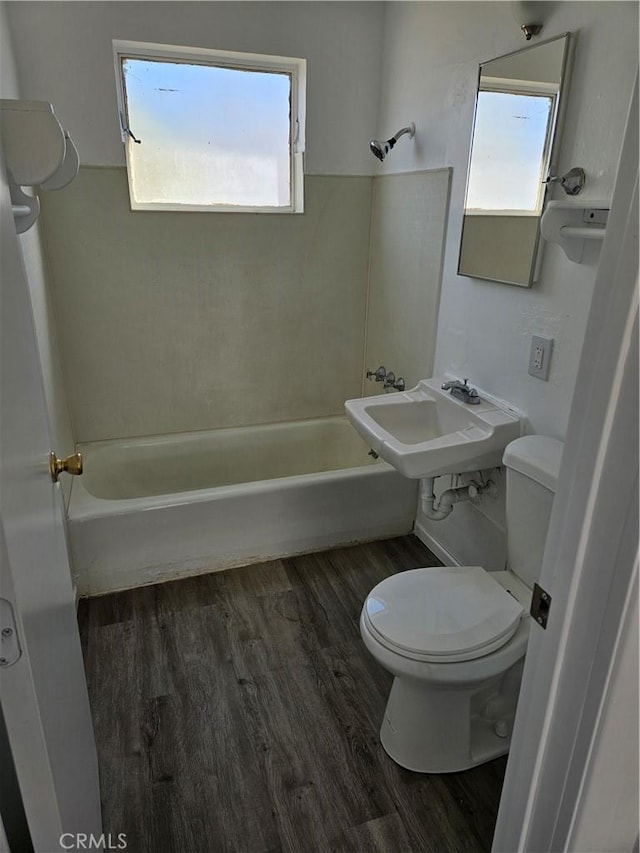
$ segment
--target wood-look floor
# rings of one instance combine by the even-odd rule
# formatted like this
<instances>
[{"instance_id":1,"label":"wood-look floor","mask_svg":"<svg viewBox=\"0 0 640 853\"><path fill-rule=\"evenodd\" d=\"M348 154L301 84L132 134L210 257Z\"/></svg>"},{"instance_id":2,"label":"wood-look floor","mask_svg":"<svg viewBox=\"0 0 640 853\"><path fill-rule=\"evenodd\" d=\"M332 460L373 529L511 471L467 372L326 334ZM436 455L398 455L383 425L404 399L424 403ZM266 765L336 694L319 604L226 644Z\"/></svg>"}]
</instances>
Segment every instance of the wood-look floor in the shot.
<instances>
[{"instance_id":1,"label":"wood-look floor","mask_svg":"<svg viewBox=\"0 0 640 853\"><path fill-rule=\"evenodd\" d=\"M396 571L439 563L415 537L400 538L292 558L81 601L79 614L100 765L105 833L127 833L129 853L277 853L314 853L324 851L383 853L465 853L490 850L505 764L504 758L460 774L420 775L399 768L384 752L377 737L392 678L370 656L359 637L358 616L365 596L377 582Z\"/></svg>"}]
</instances>

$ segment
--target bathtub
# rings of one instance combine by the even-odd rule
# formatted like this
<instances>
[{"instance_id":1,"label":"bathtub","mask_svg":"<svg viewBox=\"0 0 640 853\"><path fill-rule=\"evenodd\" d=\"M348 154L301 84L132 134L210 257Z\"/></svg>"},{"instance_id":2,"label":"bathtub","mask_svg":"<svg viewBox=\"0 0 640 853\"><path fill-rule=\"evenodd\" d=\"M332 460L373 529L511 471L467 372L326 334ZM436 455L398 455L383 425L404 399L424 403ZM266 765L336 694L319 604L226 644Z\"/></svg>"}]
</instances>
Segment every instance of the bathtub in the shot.
<instances>
[{"instance_id":1,"label":"bathtub","mask_svg":"<svg viewBox=\"0 0 640 853\"><path fill-rule=\"evenodd\" d=\"M371 459L366 446L343 416L298 422L93 443L78 446L84 456L84 475L74 479L69 505L69 541L78 594L93 595L356 542L408 533L412 528L417 504L417 482L406 479L383 461Z\"/></svg>"}]
</instances>

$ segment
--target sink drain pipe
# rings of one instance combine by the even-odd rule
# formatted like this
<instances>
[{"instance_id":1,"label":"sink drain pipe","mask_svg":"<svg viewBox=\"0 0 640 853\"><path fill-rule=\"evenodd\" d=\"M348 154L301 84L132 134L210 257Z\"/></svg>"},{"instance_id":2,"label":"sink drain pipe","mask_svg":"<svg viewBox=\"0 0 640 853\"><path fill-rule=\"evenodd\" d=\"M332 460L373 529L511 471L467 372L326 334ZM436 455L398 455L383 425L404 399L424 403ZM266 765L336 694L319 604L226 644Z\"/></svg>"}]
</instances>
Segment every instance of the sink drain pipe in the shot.
<instances>
[{"instance_id":1,"label":"sink drain pipe","mask_svg":"<svg viewBox=\"0 0 640 853\"><path fill-rule=\"evenodd\" d=\"M439 521L448 517L453 510L454 504L462 501L471 500L483 494L488 494L493 497L498 493L493 481L489 481L486 485L482 486L474 482L462 487L448 489L441 494L436 507L436 497L434 491L434 477L430 477L423 480L422 510L425 516L434 521Z\"/></svg>"}]
</instances>

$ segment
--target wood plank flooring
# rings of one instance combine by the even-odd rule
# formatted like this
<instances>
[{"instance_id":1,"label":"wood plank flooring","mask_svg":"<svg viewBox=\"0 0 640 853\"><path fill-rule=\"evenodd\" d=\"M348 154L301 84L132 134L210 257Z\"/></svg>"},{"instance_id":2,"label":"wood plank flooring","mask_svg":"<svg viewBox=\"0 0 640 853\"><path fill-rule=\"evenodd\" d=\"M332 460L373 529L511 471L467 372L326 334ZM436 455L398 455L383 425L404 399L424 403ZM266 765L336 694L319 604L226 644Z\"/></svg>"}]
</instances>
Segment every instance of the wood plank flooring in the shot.
<instances>
[{"instance_id":1,"label":"wood plank flooring","mask_svg":"<svg viewBox=\"0 0 640 853\"><path fill-rule=\"evenodd\" d=\"M377 582L395 572L439 562L413 535L212 574L81 601L79 616L100 765L105 833L127 833L128 853L325 853L469 853L490 849L506 760L501 759L463 773L440 776L416 774L399 768L384 752L377 738L392 677L368 654L359 636L358 619L364 598Z\"/></svg>"}]
</instances>

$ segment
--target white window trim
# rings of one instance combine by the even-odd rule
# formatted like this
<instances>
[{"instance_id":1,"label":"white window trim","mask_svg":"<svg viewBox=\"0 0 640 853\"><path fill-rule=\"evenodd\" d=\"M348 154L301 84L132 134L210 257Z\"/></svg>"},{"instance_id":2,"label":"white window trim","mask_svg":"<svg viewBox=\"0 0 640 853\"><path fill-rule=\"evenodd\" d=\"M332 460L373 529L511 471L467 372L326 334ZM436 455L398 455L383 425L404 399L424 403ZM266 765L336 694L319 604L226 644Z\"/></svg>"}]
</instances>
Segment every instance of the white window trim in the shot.
<instances>
[{"instance_id":1,"label":"white window trim","mask_svg":"<svg viewBox=\"0 0 640 853\"><path fill-rule=\"evenodd\" d=\"M527 80L521 80L510 78L494 77L482 74L480 81L479 91L485 91L502 92L508 94L516 94L545 96L553 98L557 98L559 91L559 84L557 83Z\"/></svg>"},{"instance_id":2,"label":"white window trim","mask_svg":"<svg viewBox=\"0 0 640 853\"><path fill-rule=\"evenodd\" d=\"M119 119L122 138L125 150L131 210L202 212L275 213L304 213L304 196L303 185L306 117L306 59L227 51L203 48L185 47L124 40L113 40L114 60ZM161 203L141 203L134 200L131 182L130 147L134 143L128 131L127 124L126 96L122 71L122 59L149 59L206 64L246 70L279 72L288 74L291 81L290 140L291 164L291 205L285 206L198 205Z\"/></svg>"},{"instance_id":3,"label":"white window trim","mask_svg":"<svg viewBox=\"0 0 640 853\"><path fill-rule=\"evenodd\" d=\"M471 216L490 216L532 218L540 218L541 212L533 210L509 209L501 209L465 208L464 214Z\"/></svg>"}]
</instances>

